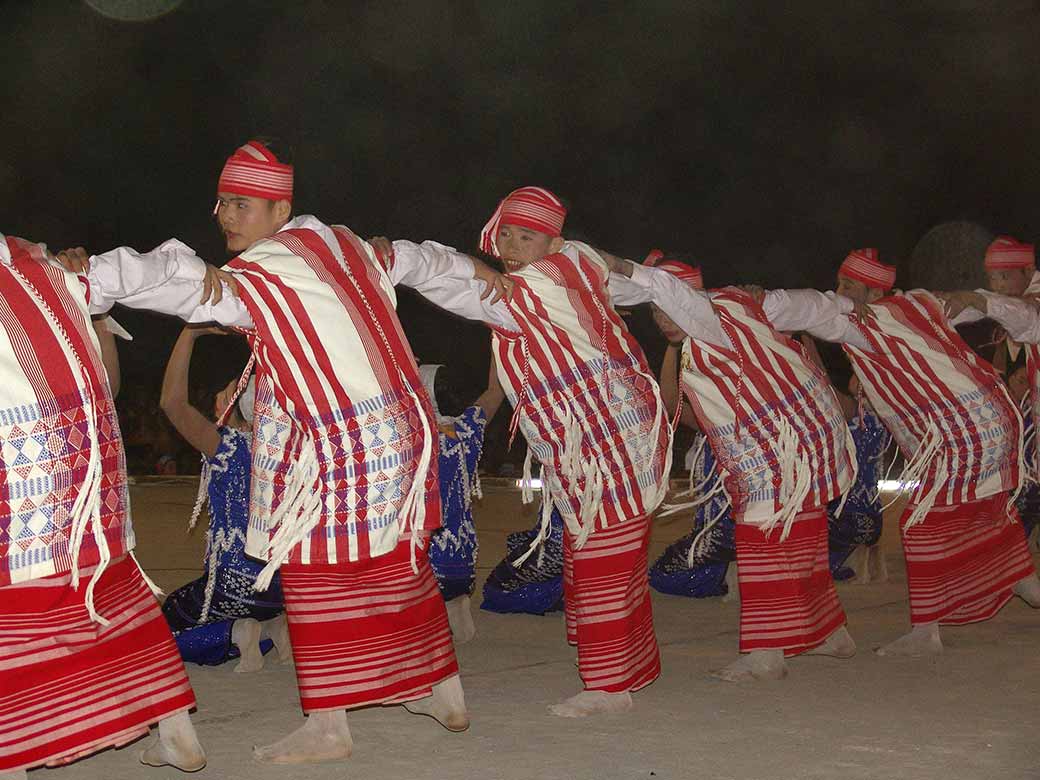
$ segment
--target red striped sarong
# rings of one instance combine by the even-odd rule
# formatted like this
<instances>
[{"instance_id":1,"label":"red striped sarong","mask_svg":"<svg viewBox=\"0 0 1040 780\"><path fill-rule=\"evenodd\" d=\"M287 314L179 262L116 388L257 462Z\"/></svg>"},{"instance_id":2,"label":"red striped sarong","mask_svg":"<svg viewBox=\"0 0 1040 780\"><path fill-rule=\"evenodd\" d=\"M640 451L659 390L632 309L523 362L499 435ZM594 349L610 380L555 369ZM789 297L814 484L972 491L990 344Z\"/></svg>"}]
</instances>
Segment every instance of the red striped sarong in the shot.
<instances>
[{"instance_id":1,"label":"red striped sarong","mask_svg":"<svg viewBox=\"0 0 1040 780\"><path fill-rule=\"evenodd\" d=\"M0 587L0 772L33 767L52 761L70 760L114 745L124 744L146 733L150 724L195 706L195 699L173 638L156 600L132 558L125 557L107 567L94 589L97 611L112 622L106 628L90 620L84 602L84 591L92 570L81 570L80 588L72 590L68 573Z\"/></svg>"},{"instance_id":2,"label":"red striped sarong","mask_svg":"<svg viewBox=\"0 0 1040 780\"><path fill-rule=\"evenodd\" d=\"M284 564L280 572L302 706L305 713L410 701L430 694L432 686L458 673L446 610L424 548L415 550L419 574L413 574L410 561L410 540L406 537L392 552L375 558L335 564Z\"/></svg>"},{"instance_id":3,"label":"red striped sarong","mask_svg":"<svg viewBox=\"0 0 1040 780\"><path fill-rule=\"evenodd\" d=\"M906 564L912 626L936 622L948 625L958 625L990 619L1012 598L1012 586L1035 571L1021 523L1013 506L1008 510L1008 493L1001 493L991 497L952 506L932 508L921 522L902 532L902 540ZM914 507L906 507L900 527Z\"/></svg>"},{"instance_id":4,"label":"red striped sarong","mask_svg":"<svg viewBox=\"0 0 1040 780\"><path fill-rule=\"evenodd\" d=\"M654 630L648 583L647 563L650 523L646 517L637 517L609 527L597 529L579 550L574 549L574 535L566 528L564 534L564 565L565 607L569 642L577 645L579 672L586 689L612 692L635 691L652 683L660 675L660 656Z\"/></svg>"},{"instance_id":5,"label":"red striped sarong","mask_svg":"<svg viewBox=\"0 0 1040 780\"><path fill-rule=\"evenodd\" d=\"M828 533L826 509L818 508L799 513L794 519L789 536L780 543L781 528L774 528L767 534L754 524L737 522L735 531L739 588L741 604L739 651L745 652L782 649L787 656L796 655L819 645L847 622L828 568Z\"/></svg>"}]
</instances>

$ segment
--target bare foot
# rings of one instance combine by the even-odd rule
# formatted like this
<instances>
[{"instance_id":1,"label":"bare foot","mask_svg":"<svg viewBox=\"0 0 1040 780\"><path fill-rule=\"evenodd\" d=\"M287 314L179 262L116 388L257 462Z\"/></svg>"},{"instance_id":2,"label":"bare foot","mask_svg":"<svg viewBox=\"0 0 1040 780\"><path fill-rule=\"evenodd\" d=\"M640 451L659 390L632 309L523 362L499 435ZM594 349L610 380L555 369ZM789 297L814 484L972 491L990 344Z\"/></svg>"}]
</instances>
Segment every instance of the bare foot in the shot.
<instances>
[{"instance_id":1,"label":"bare foot","mask_svg":"<svg viewBox=\"0 0 1040 780\"><path fill-rule=\"evenodd\" d=\"M184 772L197 772L206 766L206 757L187 712L182 712L160 720L158 724L158 735L155 741L139 755L139 759L142 764L155 767L172 766Z\"/></svg>"},{"instance_id":2,"label":"bare foot","mask_svg":"<svg viewBox=\"0 0 1040 780\"><path fill-rule=\"evenodd\" d=\"M787 669L782 650L758 650L741 655L738 659L722 669L711 673L716 677L723 680L733 682L742 682L756 680L778 680L787 677Z\"/></svg>"},{"instance_id":3,"label":"bare foot","mask_svg":"<svg viewBox=\"0 0 1040 780\"><path fill-rule=\"evenodd\" d=\"M259 647L261 636L261 625L257 620L250 618L234 620L231 635L232 643L237 647L240 653L240 661L233 670L237 673L247 673L260 671L264 665L264 658Z\"/></svg>"},{"instance_id":4,"label":"bare foot","mask_svg":"<svg viewBox=\"0 0 1040 780\"><path fill-rule=\"evenodd\" d=\"M886 645L876 649L877 654L883 656L914 656L937 655L943 653L943 647L940 636L938 623L930 623L924 625L916 626L907 634Z\"/></svg>"},{"instance_id":5,"label":"bare foot","mask_svg":"<svg viewBox=\"0 0 1040 780\"><path fill-rule=\"evenodd\" d=\"M585 690L561 702L548 707L550 712L558 717L578 718L596 714L612 714L624 712L631 710L633 705L631 694L627 692L613 693L595 690Z\"/></svg>"},{"instance_id":6,"label":"bare foot","mask_svg":"<svg viewBox=\"0 0 1040 780\"><path fill-rule=\"evenodd\" d=\"M449 731L458 732L465 731L470 723L459 676L457 674L432 687L431 695L421 699L404 703L404 707L411 713L426 715L435 719Z\"/></svg>"},{"instance_id":7,"label":"bare foot","mask_svg":"<svg viewBox=\"0 0 1040 780\"><path fill-rule=\"evenodd\" d=\"M287 620L284 613L270 620L261 622L261 629L260 640L269 639L273 642L275 650L278 654L279 663L290 664L294 661Z\"/></svg>"},{"instance_id":8,"label":"bare foot","mask_svg":"<svg viewBox=\"0 0 1040 780\"><path fill-rule=\"evenodd\" d=\"M1014 593L1025 601L1032 607L1036 608L1040 607L1040 578L1034 573L1016 583L1013 589Z\"/></svg>"},{"instance_id":9,"label":"bare foot","mask_svg":"<svg viewBox=\"0 0 1040 780\"><path fill-rule=\"evenodd\" d=\"M470 641L475 636L476 630L471 611L471 603L470 596L466 595L452 599L445 603L454 644L460 644Z\"/></svg>"},{"instance_id":10,"label":"bare foot","mask_svg":"<svg viewBox=\"0 0 1040 780\"><path fill-rule=\"evenodd\" d=\"M740 599L739 592L739 585L737 567L736 563L730 563L727 569L725 579L728 589L726 595L723 596L722 603L736 602L739 604Z\"/></svg>"},{"instance_id":11,"label":"bare foot","mask_svg":"<svg viewBox=\"0 0 1040 780\"><path fill-rule=\"evenodd\" d=\"M347 760L351 755L353 745L345 710L311 712L304 725L280 740L267 746L254 746L253 755L255 760L266 763L286 764L316 763Z\"/></svg>"},{"instance_id":12,"label":"bare foot","mask_svg":"<svg viewBox=\"0 0 1040 780\"><path fill-rule=\"evenodd\" d=\"M805 652L804 655L820 655L844 659L853 657L856 653L856 645L846 627L842 626L834 632L820 645Z\"/></svg>"}]
</instances>

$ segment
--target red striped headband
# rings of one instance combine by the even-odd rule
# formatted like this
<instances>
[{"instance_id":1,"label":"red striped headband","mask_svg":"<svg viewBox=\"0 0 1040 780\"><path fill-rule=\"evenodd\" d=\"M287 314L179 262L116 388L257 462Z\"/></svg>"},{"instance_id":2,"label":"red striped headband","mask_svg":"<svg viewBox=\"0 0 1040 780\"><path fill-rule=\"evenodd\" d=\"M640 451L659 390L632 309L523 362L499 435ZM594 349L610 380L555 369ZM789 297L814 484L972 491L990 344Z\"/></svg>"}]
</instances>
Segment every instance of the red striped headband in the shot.
<instances>
[{"instance_id":1,"label":"red striped headband","mask_svg":"<svg viewBox=\"0 0 1040 780\"><path fill-rule=\"evenodd\" d=\"M889 290L894 286L896 278L896 267L880 263L878 250L874 248L854 249L847 257L839 268L838 274L861 282L868 287L884 290Z\"/></svg>"},{"instance_id":2,"label":"red striped headband","mask_svg":"<svg viewBox=\"0 0 1040 780\"><path fill-rule=\"evenodd\" d=\"M500 257L497 245L497 234L502 225L515 225L528 228L555 237L560 236L567 212L560 199L547 189L538 187L528 186L513 191L502 200L481 232L480 249L485 252L496 257Z\"/></svg>"},{"instance_id":3,"label":"red striped headband","mask_svg":"<svg viewBox=\"0 0 1040 780\"><path fill-rule=\"evenodd\" d=\"M293 166L281 163L273 153L260 141L252 140L240 147L227 159L218 181L218 192L262 198L270 200L287 200L291 202L293 197Z\"/></svg>"},{"instance_id":4,"label":"red striped headband","mask_svg":"<svg viewBox=\"0 0 1040 780\"><path fill-rule=\"evenodd\" d=\"M642 264L668 272L695 289L704 289L702 269L691 266L684 262L666 259L664 253L658 249L654 249L649 253Z\"/></svg>"},{"instance_id":5,"label":"red striped headband","mask_svg":"<svg viewBox=\"0 0 1040 780\"><path fill-rule=\"evenodd\" d=\"M984 261L984 269L993 270L1027 268L1035 265L1035 245L1022 243L1009 236L998 236L987 248Z\"/></svg>"}]
</instances>

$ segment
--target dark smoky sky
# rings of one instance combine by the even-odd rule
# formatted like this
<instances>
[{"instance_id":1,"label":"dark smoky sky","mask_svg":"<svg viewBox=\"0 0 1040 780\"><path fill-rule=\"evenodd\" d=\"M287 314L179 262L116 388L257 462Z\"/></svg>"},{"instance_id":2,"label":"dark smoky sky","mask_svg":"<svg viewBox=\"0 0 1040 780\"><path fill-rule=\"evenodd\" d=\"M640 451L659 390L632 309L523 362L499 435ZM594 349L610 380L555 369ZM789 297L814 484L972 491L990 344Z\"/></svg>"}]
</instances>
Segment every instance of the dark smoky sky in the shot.
<instances>
[{"instance_id":1,"label":"dark smoky sky","mask_svg":"<svg viewBox=\"0 0 1040 780\"><path fill-rule=\"evenodd\" d=\"M3 2L4 46L0 230L60 246L78 242L97 252L123 243L146 249L175 234L214 262L225 258L209 214L220 164L235 147L256 133L274 136L295 149L297 208L369 235L438 240L469 250L498 198L517 185L535 183L552 188L572 204L569 227L591 242L636 258L655 246L689 251L702 260L709 285L754 281L777 286L827 286L848 249L871 244L913 276L906 260L920 237L937 223L961 218L1032 241L1040 228L1040 112L1040 3L1009 0L906 2L666 2L600 3L384 0L370 3L191 0L152 22L115 22L76 0ZM406 295L401 315L420 358L461 364L479 381L487 364L486 330L446 318ZM137 348L123 352L128 372L147 381L162 364L177 327L152 315L126 315L138 335ZM159 1L112 0L112 6L159 6ZM638 317L635 330L646 338L645 317Z\"/></svg>"}]
</instances>

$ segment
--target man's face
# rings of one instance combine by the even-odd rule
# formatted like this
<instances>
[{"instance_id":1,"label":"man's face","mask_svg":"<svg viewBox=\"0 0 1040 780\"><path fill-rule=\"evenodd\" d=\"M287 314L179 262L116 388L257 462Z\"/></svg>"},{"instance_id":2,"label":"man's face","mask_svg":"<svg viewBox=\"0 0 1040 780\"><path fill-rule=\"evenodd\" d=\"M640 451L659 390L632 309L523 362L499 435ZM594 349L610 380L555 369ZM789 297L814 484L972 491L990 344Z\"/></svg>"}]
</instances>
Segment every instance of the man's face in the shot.
<instances>
[{"instance_id":1,"label":"man's face","mask_svg":"<svg viewBox=\"0 0 1040 780\"><path fill-rule=\"evenodd\" d=\"M669 342L674 343L679 342L685 339L688 335L666 314L656 305L651 305L652 315L655 323L661 332Z\"/></svg>"},{"instance_id":2,"label":"man's face","mask_svg":"<svg viewBox=\"0 0 1040 780\"><path fill-rule=\"evenodd\" d=\"M986 270L987 282L987 288L991 291L1003 295L1017 297L1022 295L1028 286L1036 267L1029 268L1001 269Z\"/></svg>"},{"instance_id":3,"label":"man's face","mask_svg":"<svg viewBox=\"0 0 1040 780\"><path fill-rule=\"evenodd\" d=\"M873 288L858 280L839 274L837 280L836 293L849 299L858 304L863 305L872 303L883 297L883 291L878 288Z\"/></svg>"},{"instance_id":4,"label":"man's face","mask_svg":"<svg viewBox=\"0 0 1040 780\"><path fill-rule=\"evenodd\" d=\"M288 201L272 201L266 199L222 192L218 194L218 202L216 212L217 221L225 237L226 247L229 252L236 253L242 252L255 242L275 234L286 223L291 208Z\"/></svg>"},{"instance_id":5,"label":"man's face","mask_svg":"<svg viewBox=\"0 0 1040 780\"><path fill-rule=\"evenodd\" d=\"M507 272L517 271L531 263L558 251L564 243L562 237L555 237L523 226L502 224L499 229L496 238L496 243Z\"/></svg>"}]
</instances>

